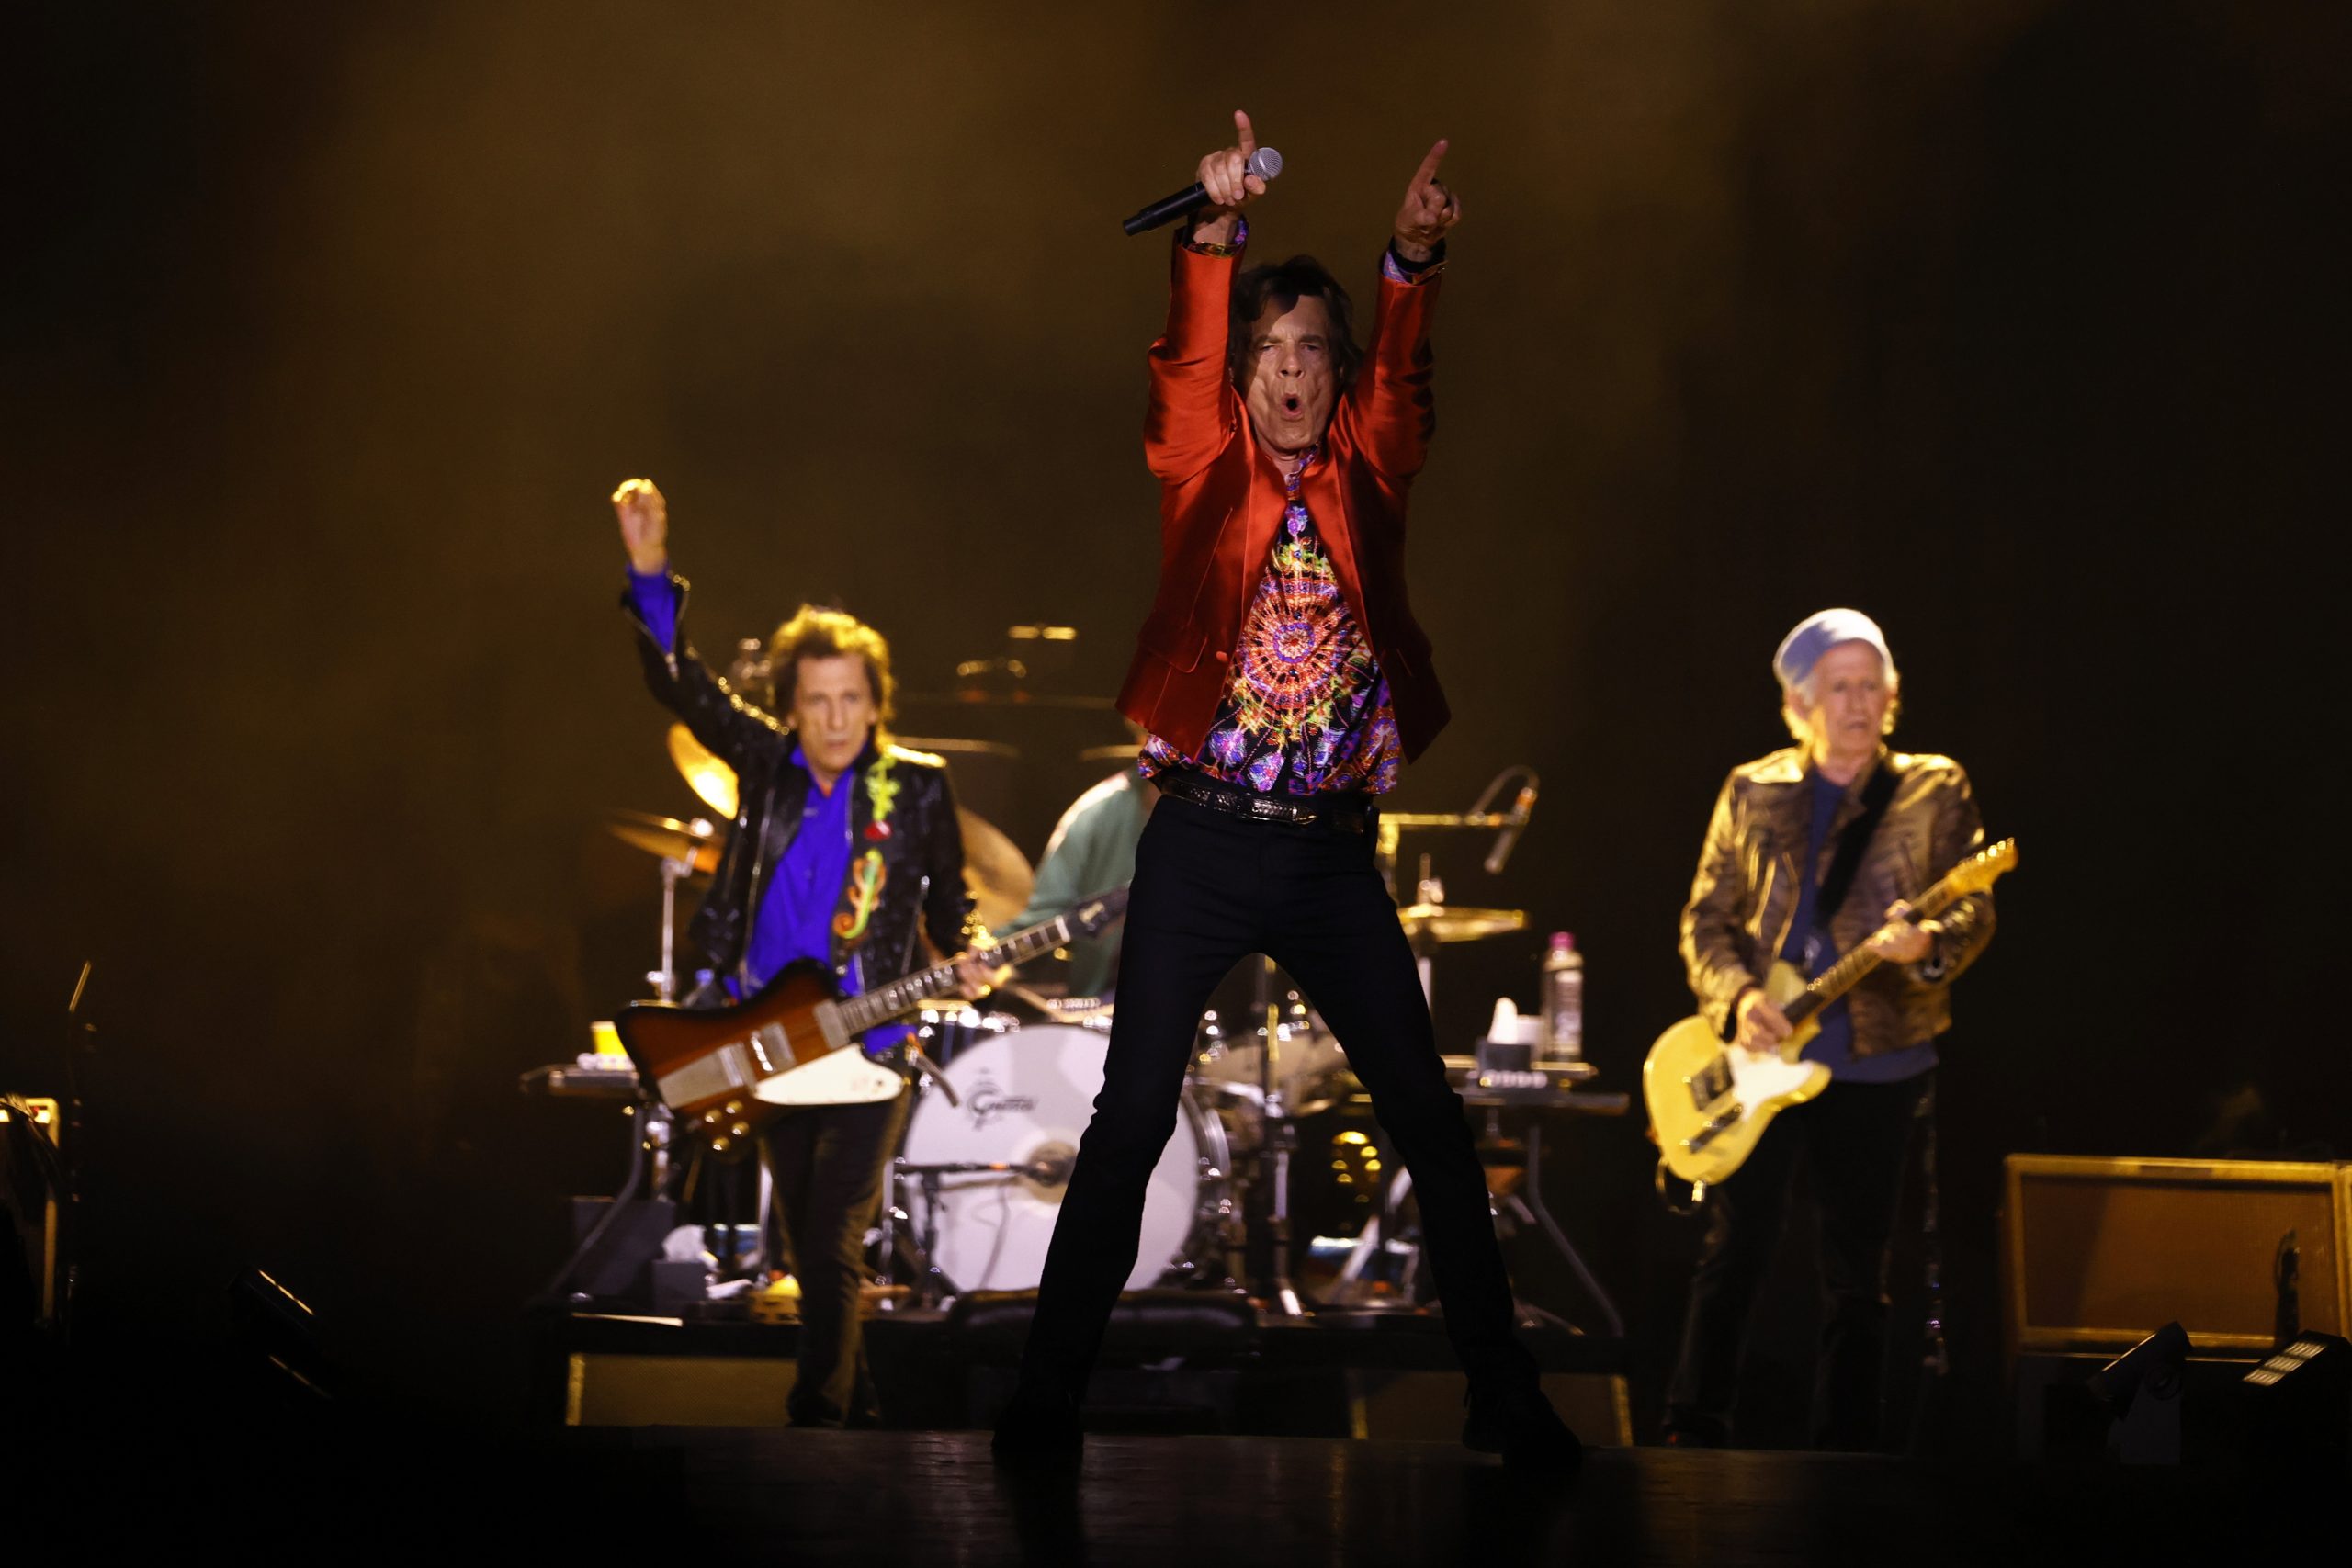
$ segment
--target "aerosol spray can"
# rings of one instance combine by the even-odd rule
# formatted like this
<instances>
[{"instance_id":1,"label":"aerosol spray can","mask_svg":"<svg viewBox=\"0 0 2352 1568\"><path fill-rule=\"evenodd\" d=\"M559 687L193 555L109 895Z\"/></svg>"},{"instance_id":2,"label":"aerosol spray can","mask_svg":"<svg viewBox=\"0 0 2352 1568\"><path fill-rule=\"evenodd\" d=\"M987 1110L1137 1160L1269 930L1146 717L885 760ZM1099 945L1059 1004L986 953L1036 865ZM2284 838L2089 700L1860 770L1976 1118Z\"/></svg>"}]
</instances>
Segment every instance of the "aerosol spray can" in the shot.
<instances>
[{"instance_id":1,"label":"aerosol spray can","mask_svg":"<svg viewBox=\"0 0 2352 1568\"><path fill-rule=\"evenodd\" d=\"M1553 932L1544 965L1543 981L1544 1016L1547 1053L1553 1059L1580 1060L1582 1055L1583 991L1583 958L1576 947L1572 932Z\"/></svg>"}]
</instances>

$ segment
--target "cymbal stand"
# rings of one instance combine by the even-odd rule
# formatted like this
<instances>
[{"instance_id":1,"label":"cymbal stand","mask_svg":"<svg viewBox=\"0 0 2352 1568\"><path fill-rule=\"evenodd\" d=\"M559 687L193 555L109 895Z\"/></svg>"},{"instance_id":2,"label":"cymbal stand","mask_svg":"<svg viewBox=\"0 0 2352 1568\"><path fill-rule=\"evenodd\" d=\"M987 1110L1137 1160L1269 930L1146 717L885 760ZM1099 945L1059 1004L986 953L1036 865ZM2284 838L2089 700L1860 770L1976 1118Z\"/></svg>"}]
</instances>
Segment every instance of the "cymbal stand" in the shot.
<instances>
[{"instance_id":1,"label":"cymbal stand","mask_svg":"<svg viewBox=\"0 0 2352 1568\"><path fill-rule=\"evenodd\" d=\"M914 1305L923 1310L936 1310L945 1293L945 1280L937 1260L937 1243L939 1224L942 1168L903 1168L913 1172L918 1176L922 1190L923 1223L918 1243L924 1269L916 1287Z\"/></svg>"},{"instance_id":2,"label":"cymbal stand","mask_svg":"<svg viewBox=\"0 0 2352 1568\"><path fill-rule=\"evenodd\" d=\"M638 1149L649 1162L649 1190L658 1197L668 1193L675 1128L673 1111L648 1085L632 1109ZM675 923L678 885L695 873L692 856L665 857L662 862L662 895L659 968L647 972L645 978L655 987L656 998L665 1002L676 1001ZM765 1163L763 1159L759 1213L764 1218L768 1201ZM708 826L697 819L694 826L707 833Z\"/></svg>"},{"instance_id":3,"label":"cymbal stand","mask_svg":"<svg viewBox=\"0 0 2352 1568\"><path fill-rule=\"evenodd\" d=\"M678 885L695 873L694 860L688 856L665 858L662 863L662 892L660 967L646 974L645 978L656 987L656 998L667 1002L676 1000L675 935L675 918Z\"/></svg>"},{"instance_id":4,"label":"cymbal stand","mask_svg":"<svg viewBox=\"0 0 2352 1568\"><path fill-rule=\"evenodd\" d=\"M1278 1066L1283 1009L1275 994L1273 960L1261 954L1256 976L1255 1010L1262 1022L1263 1039L1260 1066L1261 1179L1266 1182L1268 1206L1267 1230L1271 1254L1270 1273L1261 1291L1269 1308L1284 1318L1303 1318L1308 1315L1290 1277L1290 1166L1297 1145L1296 1130L1283 1100Z\"/></svg>"}]
</instances>

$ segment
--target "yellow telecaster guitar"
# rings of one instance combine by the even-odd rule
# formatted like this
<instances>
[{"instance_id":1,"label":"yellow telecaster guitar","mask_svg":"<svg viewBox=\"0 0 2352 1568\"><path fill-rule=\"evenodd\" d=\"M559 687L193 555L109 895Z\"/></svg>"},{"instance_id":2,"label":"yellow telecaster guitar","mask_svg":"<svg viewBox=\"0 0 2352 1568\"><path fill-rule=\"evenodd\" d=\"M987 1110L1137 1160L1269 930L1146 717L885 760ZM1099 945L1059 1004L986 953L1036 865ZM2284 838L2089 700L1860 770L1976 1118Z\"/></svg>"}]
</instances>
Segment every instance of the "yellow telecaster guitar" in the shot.
<instances>
[{"instance_id":1,"label":"yellow telecaster guitar","mask_svg":"<svg viewBox=\"0 0 2352 1568\"><path fill-rule=\"evenodd\" d=\"M1794 1027L1777 1049L1755 1053L1727 1047L1705 1020L1691 1016L1659 1036L1645 1059L1642 1087L1665 1168L1686 1182L1718 1184L1736 1171L1778 1111L1816 1097L1830 1079L1826 1066L1799 1059L1804 1048L1819 1032L1819 1013L1871 972L1882 961L1866 947L1857 947L1810 983L1786 962L1774 962L1763 988ZM1913 902L1907 919L1913 922L1935 917L1960 898L1986 889L2018 863L2015 840L2004 840L1965 860Z\"/></svg>"}]
</instances>

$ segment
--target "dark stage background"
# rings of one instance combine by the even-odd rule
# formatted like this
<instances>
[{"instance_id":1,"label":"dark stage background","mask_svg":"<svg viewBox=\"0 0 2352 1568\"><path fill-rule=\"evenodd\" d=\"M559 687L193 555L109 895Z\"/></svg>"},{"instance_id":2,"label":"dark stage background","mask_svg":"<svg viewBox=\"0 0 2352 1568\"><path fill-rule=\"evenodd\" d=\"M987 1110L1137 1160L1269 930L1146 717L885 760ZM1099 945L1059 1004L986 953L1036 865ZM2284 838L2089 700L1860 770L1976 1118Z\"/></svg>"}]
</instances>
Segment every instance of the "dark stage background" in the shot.
<instances>
[{"instance_id":1,"label":"dark stage background","mask_svg":"<svg viewBox=\"0 0 2352 1568\"><path fill-rule=\"evenodd\" d=\"M1143 357L1164 303L1164 242L1119 239L1111 220L1179 182L1246 106L1291 168L1253 220L1261 256L1311 250L1366 286L1404 177L1439 133L1467 209L1438 331L1441 437L1414 503L1416 592L1459 717L1396 797L1406 809L1461 807L1506 762L1542 770L1540 812L1505 877L1486 879L1467 846L1440 861L1455 901L1522 905L1588 947L1590 1054L1624 1090L1652 1034L1688 1008L1672 941L1705 812L1726 767L1781 743L1768 656L1789 624L1825 604L1860 604L1887 626L1906 681L1900 743L1963 759L1995 829L2024 842L1991 954L1962 987L1942 1087L1964 1388L1993 1398L1995 1177L2005 1150L2156 1154L2352 1145L2332 969L2340 834L2321 784L2336 598L2318 546L2345 515L2340 478L2346 15L2340 6L1898 3L1087 7L499 6L16 6L7 12L0 416L11 579L0 1077L51 1089L60 1011L80 960L96 958L86 1330L130 1343L213 1332L221 1284L255 1262L305 1292L371 1387L494 1415L520 1407L515 1306L559 1258L562 1198L616 1180L623 1137L609 1111L520 1098L517 1072L572 1054L652 960L653 870L597 831L603 809L687 810L614 603L622 562L605 493L637 472L665 485L705 649L765 628L802 598L835 599L884 626L918 689L1032 619L1080 627L1080 685L1108 695L1151 587L1154 491L1138 457ZM1632 1120L1569 1128L1554 1200L1634 1321L1649 1415L1696 1232L1657 1211ZM1532 997L1535 937L1446 958L1440 1024L1463 1043L1499 989ZM1770 1325L1754 1375L1794 1388L1806 1333L1801 1288ZM1528 1258L1530 1293L1571 1307L1558 1271Z\"/></svg>"}]
</instances>

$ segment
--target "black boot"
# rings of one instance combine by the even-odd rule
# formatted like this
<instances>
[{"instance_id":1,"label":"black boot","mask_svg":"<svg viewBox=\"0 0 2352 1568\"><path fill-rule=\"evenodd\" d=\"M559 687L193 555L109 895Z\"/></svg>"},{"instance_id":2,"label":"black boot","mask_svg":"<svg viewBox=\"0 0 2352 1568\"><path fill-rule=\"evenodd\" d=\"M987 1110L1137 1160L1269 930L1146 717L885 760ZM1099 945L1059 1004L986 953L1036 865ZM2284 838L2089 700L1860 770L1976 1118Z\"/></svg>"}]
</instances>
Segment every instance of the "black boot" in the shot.
<instances>
[{"instance_id":1,"label":"black boot","mask_svg":"<svg viewBox=\"0 0 2352 1568\"><path fill-rule=\"evenodd\" d=\"M1542 1469L1567 1480L1580 1469L1584 1445L1558 1416L1539 1387L1532 1383L1473 1383L1465 1398L1468 1411L1463 1435L1464 1445L1476 1451L1500 1454L1508 1466Z\"/></svg>"},{"instance_id":2,"label":"black boot","mask_svg":"<svg viewBox=\"0 0 2352 1568\"><path fill-rule=\"evenodd\" d=\"M1023 1381L997 1419L991 1443L992 1451L1002 1457L1077 1456L1082 1448L1083 1435L1077 1402L1064 1392L1036 1387Z\"/></svg>"}]
</instances>

